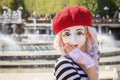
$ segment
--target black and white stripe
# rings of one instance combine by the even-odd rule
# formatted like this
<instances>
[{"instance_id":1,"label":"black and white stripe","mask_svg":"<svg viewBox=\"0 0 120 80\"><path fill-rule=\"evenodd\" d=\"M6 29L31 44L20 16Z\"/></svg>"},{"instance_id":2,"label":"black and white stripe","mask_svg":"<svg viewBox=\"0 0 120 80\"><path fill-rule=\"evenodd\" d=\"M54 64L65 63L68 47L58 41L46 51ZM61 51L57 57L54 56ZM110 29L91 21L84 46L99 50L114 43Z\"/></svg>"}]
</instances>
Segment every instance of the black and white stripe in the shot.
<instances>
[{"instance_id":1,"label":"black and white stripe","mask_svg":"<svg viewBox=\"0 0 120 80\"><path fill-rule=\"evenodd\" d=\"M61 57L63 58L59 58L55 65L55 73L54 74L56 78L56 80L88 80L87 74L85 73L81 67L79 67L79 65L74 62L71 58L67 57Z\"/></svg>"}]
</instances>

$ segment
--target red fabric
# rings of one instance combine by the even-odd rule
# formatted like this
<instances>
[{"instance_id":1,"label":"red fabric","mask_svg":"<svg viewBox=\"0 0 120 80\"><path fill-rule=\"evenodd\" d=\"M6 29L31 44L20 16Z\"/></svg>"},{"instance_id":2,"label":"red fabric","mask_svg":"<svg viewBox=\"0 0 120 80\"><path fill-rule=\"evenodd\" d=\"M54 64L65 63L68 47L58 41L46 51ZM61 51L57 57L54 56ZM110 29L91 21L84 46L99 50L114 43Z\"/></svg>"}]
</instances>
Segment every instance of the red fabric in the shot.
<instances>
[{"instance_id":1,"label":"red fabric","mask_svg":"<svg viewBox=\"0 0 120 80\"><path fill-rule=\"evenodd\" d=\"M53 20L52 26L53 28L53 30L55 33L56 34L66 28L73 26L92 26L92 16L89 10L81 6L70 6L66 7L59 11L55 16Z\"/></svg>"}]
</instances>

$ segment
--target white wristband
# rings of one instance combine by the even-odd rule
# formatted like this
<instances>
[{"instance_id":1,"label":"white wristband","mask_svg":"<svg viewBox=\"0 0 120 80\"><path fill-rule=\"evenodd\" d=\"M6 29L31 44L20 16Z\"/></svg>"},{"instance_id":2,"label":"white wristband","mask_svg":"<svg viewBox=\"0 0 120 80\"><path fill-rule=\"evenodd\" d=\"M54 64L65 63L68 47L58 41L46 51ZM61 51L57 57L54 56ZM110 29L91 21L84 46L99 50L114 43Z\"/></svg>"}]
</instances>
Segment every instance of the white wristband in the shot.
<instances>
[{"instance_id":1,"label":"white wristband","mask_svg":"<svg viewBox=\"0 0 120 80\"><path fill-rule=\"evenodd\" d=\"M74 61L78 61L77 60L80 54L79 53L79 49L77 48L73 49L69 54L69 55Z\"/></svg>"},{"instance_id":2,"label":"white wristband","mask_svg":"<svg viewBox=\"0 0 120 80\"><path fill-rule=\"evenodd\" d=\"M86 68L87 69L95 65L95 63L94 59L90 57L87 53L82 52L79 48L75 48L74 50L69 53L69 55L75 62L79 64L83 64Z\"/></svg>"}]
</instances>

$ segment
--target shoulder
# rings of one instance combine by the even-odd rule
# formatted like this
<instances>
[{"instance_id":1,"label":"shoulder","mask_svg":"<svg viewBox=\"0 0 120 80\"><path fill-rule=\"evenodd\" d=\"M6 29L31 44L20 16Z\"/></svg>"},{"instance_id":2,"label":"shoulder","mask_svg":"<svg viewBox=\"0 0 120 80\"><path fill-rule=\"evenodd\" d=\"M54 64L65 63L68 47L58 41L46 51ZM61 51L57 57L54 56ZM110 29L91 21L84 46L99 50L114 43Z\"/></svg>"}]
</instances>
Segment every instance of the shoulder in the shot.
<instances>
[{"instance_id":1,"label":"shoulder","mask_svg":"<svg viewBox=\"0 0 120 80\"><path fill-rule=\"evenodd\" d=\"M58 60L56 61L55 68L55 72L62 70L66 68L74 66L73 65L73 64L72 60L66 57L62 57L58 58Z\"/></svg>"},{"instance_id":2,"label":"shoulder","mask_svg":"<svg viewBox=\"0 0 120 80\"><path fill-rule=\"evenodd\" d=\"M63 80L70 79L71 77L71 80L75 80L73 78L77 77L75 78L80 78L80 77L77 72L75 68L73 67L73 63L71 59L65 57L63 58L59 58L55 65L55 69L54 67L55 71L54 74L57 80Z\"/></svg>"},{"instance_id":3,"label":"shoulder","mask_svg":"<svg viewBox=\"0 0 120 80\"><path fill-rule=\"evenodd\" d=\"M72 63L74 62L69 58L65 57L61 57L59 58L58 58L57 62L56 60L55 68L65 65L74 65Z\"/></svg>"}]
</instances>

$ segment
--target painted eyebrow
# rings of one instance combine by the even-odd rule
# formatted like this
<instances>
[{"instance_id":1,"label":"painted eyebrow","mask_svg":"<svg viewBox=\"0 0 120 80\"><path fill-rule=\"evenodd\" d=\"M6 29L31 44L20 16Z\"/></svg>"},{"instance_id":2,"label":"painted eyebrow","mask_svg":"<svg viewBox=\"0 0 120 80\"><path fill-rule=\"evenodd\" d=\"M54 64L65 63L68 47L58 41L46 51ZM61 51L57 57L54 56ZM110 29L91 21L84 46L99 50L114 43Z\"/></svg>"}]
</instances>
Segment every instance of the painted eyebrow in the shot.
<instances>
[{"instance_id":1,"label":"painted eyebrow","mask_svg":"<svg viewBox=\"0 0 120 80\"><path fill-rule=\"evenodd\" d=\"M78 29L75 31L84 30L82 29Z\"/></svg>"},{"instance_id":2,"label":"painted eyebrow","mask_svg":"<svg viewBox=\"0 0 120 80\"><path fill-rule=\"evenodd\" d=\"M63 33L65 31L71 31L69 29L65 29L64 31L63 29Z\"/></svg>"}]
</instances>

